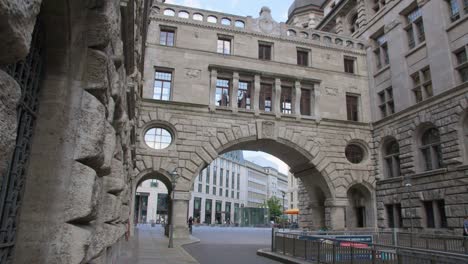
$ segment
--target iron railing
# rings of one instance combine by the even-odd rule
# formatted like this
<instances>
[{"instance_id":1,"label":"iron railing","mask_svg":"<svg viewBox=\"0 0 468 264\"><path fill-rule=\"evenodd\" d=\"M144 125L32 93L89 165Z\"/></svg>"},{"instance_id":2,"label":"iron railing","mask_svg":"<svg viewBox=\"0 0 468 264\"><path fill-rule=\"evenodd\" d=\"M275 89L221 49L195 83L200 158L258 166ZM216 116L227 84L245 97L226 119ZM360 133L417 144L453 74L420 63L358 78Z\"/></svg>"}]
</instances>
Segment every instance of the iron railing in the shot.
<instances>
[{"instance_id":1,"label":"iron railing","mask_svg":"<svg viewBox=\"0 0 468 264\"><path fill-rule=\"evenodd\" d=\"M273 231L272 250L273 252L315 263L335 263L372 264L376 263L395 264L433 264L437 263L444 264L451 264L468 263L468 255L464 254L438 251L434 250L420 249L405 247L350 241L343 240L314 235L309 235L302 233L277 232Z\"/></svg>"}]
</instances>

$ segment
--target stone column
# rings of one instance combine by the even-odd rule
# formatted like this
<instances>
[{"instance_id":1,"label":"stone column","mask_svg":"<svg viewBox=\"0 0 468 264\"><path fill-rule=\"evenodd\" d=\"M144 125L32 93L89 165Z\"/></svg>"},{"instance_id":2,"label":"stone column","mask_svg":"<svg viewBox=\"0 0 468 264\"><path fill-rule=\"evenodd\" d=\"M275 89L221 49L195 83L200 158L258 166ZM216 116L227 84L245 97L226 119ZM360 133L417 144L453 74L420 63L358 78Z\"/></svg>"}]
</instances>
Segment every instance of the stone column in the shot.
<instances>
[{"instance_id":1,"label":"stone column","mask_svg":"<svg viewBox=\"0 0 468 264\"><path fill-rule=\"evenodd\" d=\"M210 75L211 80L210 81L209 103L209 107L210 111L215 111L216 109L216 103L215 99L216 89L216 84L218 75L216 69L212 69Z\"/></svg>"},{"instance_id":2,"label":"stone column","mask_svg":"<svg viewBox=\"0 0 468 264\"><path fill-rule=\"evenodd\" d=\"M237 96L239 84L239 74L238 72L234 72L233 75L232 87L230 95L230 104L233 111L233 112L237 112L238 111Z\"/></svg>"},{"instance_id":3,"label":"stone column","mask_svg":"<svg viewBox=\"0 0 468 264\"><path fill-rule=\"evenodd\" d=\"M259 115L259 98L261 86L261 81L260 74L259 76L258 74L254 76L254 81L253 92L251 95L251 99L253 110L254 110L256 115Z\"/></svg>"},{"instance_id":4,"label":"stone column","mask_svg":"<svg viewBox=\"0 0 468 264\"><path fill-rule=\"evenodd\" d=\"M292 112L295 116L296 115L299 119L301 115L300 109L301 99L301 82L299 81L295 81L294 90L292 96L293 107Z\"/></svg>"},{"instance_id":5,"label":"stone column","mask_svg":"<svg viewBox=\"0 0 468 264\"><path fill-rule=\"evenodd\" d=\"M320 94L320 87L318 84L314 84L314 86L311 95L311 115L318 120L320 119L320 112L319 105L321 92Z\"/></svg>"},{"instance_id":6,"label":"stone column","mask_svg":"<svg viewBox=\"0 0 468 264\"><path fill-rule=\"evenodd\" d=\"M346 208L348 205L348 200L345 198L336 198L334 199L327 199L325 202L326 220L326 225L329 229L334 230L344 230L346 226L345 221L346 223Z\"/></svg>"},{"instance_id":7,"label":"stone column","mask_svg":"<svg viewBox=\"0 0 468 264\"><path fill-rule=\"evenodd\" d=\"M174 239L183 238L189 238L189 233L187 221L188 219L187 210L189 205L190 197L190 192L180 191L174 191L173 196L174 197L172 201L173 205L173 213L174 219L171 219L173 222L174 231L173 236Z\"/></svg>"},{"instance_id":8,"label":"stone column","mask_svg":"<svg viewBox=\"0 0 468 264\"><path fill-rule=\"evenodd\" d=\"M272 101L272 112L279 118L281 115L280 99L281 97L281 79L277 78L275 78L275 84L273 88Z\"/></svg>"}]
</instances>

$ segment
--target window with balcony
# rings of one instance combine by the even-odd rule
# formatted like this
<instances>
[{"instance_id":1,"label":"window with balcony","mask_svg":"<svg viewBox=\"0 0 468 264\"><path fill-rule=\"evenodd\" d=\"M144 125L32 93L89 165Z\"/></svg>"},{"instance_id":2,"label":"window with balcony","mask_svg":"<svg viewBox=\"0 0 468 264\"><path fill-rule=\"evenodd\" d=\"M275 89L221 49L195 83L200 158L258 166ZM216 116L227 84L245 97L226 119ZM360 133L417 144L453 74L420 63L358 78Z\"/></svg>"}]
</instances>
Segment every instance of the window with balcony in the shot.
<instances>
[{"instance_id":1,"label":"window with balcony","mask_svg":"<svg viewBox=\"0 0 468 264\"><path fill-rule=\"evenodd\" d=\"M250 82L240 81L239 80L238 87L238 99L237 97L238 103L238 108L249 109L251 109L251 86Z\"/></svg>"},{"instance_id":2,"label":"window with balcony","mask_svg":"<svg viewBox=\"0 0 468 264\"><path fill-rule=\"evenodd\" d=\"M386 178L391 178L400 176L401 172L400 171L400 157L399 159L400 154L399 145L396 139L391 139L386 142L384 146L384 163Z\"/></svg>"},{"instance_id":3,"label":"window with balcony","mask_svg":"<svg viewBox=\"0 0 468 264\"><path fill-rule=\"evenodd\" d=\"M428 67L411 75L411 77L413 84L413 91L415 102L418 103L428 98L433 96L433 92L431 76L430 68Z\"/></svg>"},{"instance_id":4,"label":"window with balcony","mask_svg":"<svg viewBox=\"0 0 468 264\"><path fill-rule=\"evenodd\" d=\"M456 52L455 52L457 67L456 65L456 69L458 72L461 83L467 82L468 80L468 65L467 50L467 46L464 46L464 47Z\"/></svg>"},{"instance_id":5,"label":"window with balcony","mask_svg":"<svg viewBox=\"0 0 468 264\"><path fill-rule=\"evenodd\" d=\"M166 46L170 46L170 47L174 46L175 35L175 31L176 30L172 29L161 28L160 35L160 45Z\"/></svg>"},{"instance_id":6,"label":"window with balcony","mask_svg":"<svg viewBox=\"0 0 468 264\"><path fill-rule=\"evenodd\" d=\"M231 39L227 38L218 38L217 47L217 52L224 55L230 55L231 53Z\"/></svg>"},{"instance_id":7,"label":"window with balcony","mask_svg":"<svg viewBox=\"0 0 468 264\"><path fill-rule=\"evenodd\" d=\"M344 70L346 73L350 73L354 74L355 72L355 64L356 58L352 57L345 57L344 60Z\"/></svg>"},{"instance_id":8,"label":"window with balcony","mask_svg":"<svg viewBox=\"0 0 468 264\"><path fill-rule=\"evenodd\" d=\"M301 89L301 94L300 107L301 115L311 116L311 90L309 89Z\"/></svg>"},{"instance_id":9,"label":"window with balcony","mask_svg":"<svg viewBox=\"0 0 468 264\"><path fill-rule=\"evenodd\" d=\"M169 101L171 96L172 78L172 72L162 71L156 70L155 73L155 79L153 93L153 99L167 101Z\"/></svg>"},{"instance_id":10,"label":"window with balcony","mask_svg":"<svg viewBox=\"0 0 468 264\"><path fill-rule=\"evenodd\" d=\"M359 97L360 96L347 94L346 97L347 116L347 120L354 121L359 121Z\"/></svg>"},{"instance_id":11,"label":"window with balcony","mask_svg":"<svg viewBox=\"0 0 468 264\"><path fill-rule=\"evenodd\" d=\"M261 86L259 97L259 106L260 110L267 112L271 112L272 110L272 84L268 84L262 83Z\"/></svg>"},{"instance_id":12,"label":"window with balcony","mask_svg":"<svg viewBox=\"0 0 468 264\"><path fill-rule=\"evenodd\" d=\"M286 114L291 114L292 112L292 88L290 87L282 87L281 90L281 97L280 101L281 107L281 113Z\"/></svg>"},{"instance_id":13,"label":"window with balcony","mask_svg":"<svg viewBox=\"0 0 468 264\"><path fill-rule=\"evenodd\" d=\"M228 106L229 104L229 97L230 81L225 79L218 79L216 83L216 99L215 97L216 102L216 106Z\"/></svg>"},{"instance_id":14,"label":"window with balcony","mask_svg":"<svg viewBox=\"0 0 468 264\"><path fill-rule=\"evenodd\" d=\"M408 45L410 49L414 48L417 45L425 41L425 33L423 21L422 16L422 10L418 7L417 7L412 10L406 15L407 24L405 27L407 34L408 41Z\"/></svg>"},{"instance_id":15,"label":"window with balcony","mask_svg":"<svg viewBox=\"0 0 468 264\"><path fill-rule=\"evenodd\" d=\"M305 50L302 50L298 49L297 52L297 64L301 66L307 66L309 65L308 60L309 52Z\"/></svg>"},{"instance_id":16,"label":"window with balcony","mask_svg":"<svg viewBox=\"0 0 468 264\"><path fill-rule=\"evenodd\" d=\"M393 92L392 87L390 87L378 93L379 104L379 108L381 113L381 117L383 118L396 112L395 111L395 110L393 98Z\"/></svg>"},{"instance_id":17,"label":"window with balcony","mask_svg":"<svg viewBox=\"0 0 468 264\"><path fill-rule=\"evenodd\" d=\"M271 57L272 49L272 45L270 44L260 43L259 46L259 59L264 60L271 60L272 56Z\"/></svg>"},{"instance_id":18,"label":"window with balcony","mask_svg":"<svg viewBox=\"0 0 468 264\"><path fill-rule=\"evenodd\" d=\"M441 146L441 142L439 133L438 129L434 128L428 128L423 134L421 140L421 145L420 150L424 164L424 170L428 171L444 167L442 157Z\"/></svg>"},{"instance_id":19,"label":"window with balcony","mask_svg":"<svg viewBox=\"0 0 468 264\"><path fill-rule=\"evenodd\" d=\"M374 38L377 47L378 48L374 49L374 55L376 63L376 68L379 69L389 64L389 60L388 47L386 35L382 34Z\"/></svg>"}]
</instances>

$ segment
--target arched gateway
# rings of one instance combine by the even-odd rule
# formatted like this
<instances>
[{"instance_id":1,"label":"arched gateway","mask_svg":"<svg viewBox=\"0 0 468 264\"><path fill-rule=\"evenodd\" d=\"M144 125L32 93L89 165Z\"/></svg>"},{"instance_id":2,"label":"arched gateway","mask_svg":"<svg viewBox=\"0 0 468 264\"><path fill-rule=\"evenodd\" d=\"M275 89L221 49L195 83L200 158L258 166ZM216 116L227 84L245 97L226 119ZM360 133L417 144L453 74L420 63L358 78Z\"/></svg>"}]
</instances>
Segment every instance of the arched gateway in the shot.
<instances>
[{"instance_id":1,"label":"arched gateway","mask_svg":"<svg viewBox=\"0 0 468 264\"><path fill-rule=\"evenodd\" d=\"M326 227L334 229L346 229L346 210L354 203L347 200L349 196L348 190L356 183L361 183L367 186L374 186L371 165L372 161L367 153L371 145L368 126L363 124L354 124L325 120L300 120L263 115L259 116L252 113L234 113L222 111L211 112L206 106L167 104L150 101L146 101L141 104L137 135L137 160L136 164L138 175L134 180L136 184L153 174L167 175L176 169L180 175L174 191L175 229L174 237L183 237L188 235L186 225L187 213L191 187L196 176L219 155L234 150L246 150L263 151L279 158L289 165L294 176L301 179L299 205L301 212L300 223L301 227L317 228ZM168 131L172 139L166 141L165 148L154 148L147 137L148 133L160 128ZM345 155L347 148L358 144L364 152L360 163L351 163ZM371 207L366 209L374 216L373 201L365 201ZM368 194L365 199L373 199L373 194Z\"/></svg>"}]
</instances>

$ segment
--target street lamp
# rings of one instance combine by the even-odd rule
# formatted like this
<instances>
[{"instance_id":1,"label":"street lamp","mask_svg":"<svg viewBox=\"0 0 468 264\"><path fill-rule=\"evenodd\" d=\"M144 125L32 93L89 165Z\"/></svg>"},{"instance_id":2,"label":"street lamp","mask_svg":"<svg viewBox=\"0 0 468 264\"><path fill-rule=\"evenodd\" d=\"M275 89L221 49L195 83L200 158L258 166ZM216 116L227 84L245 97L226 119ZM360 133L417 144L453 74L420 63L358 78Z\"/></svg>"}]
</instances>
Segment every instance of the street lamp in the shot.
<instances>
[{"instance_id":1,"label":"street lamp","mask_svg":"<svg viewBox=\"0 0 468 264\"><path fill-rule=\"evenodd\" d=\"M172 192L171 205L172 203L171 210L171 220L169 234L169 243L168 248L173 248L173 234L174 224L173 226L174 220L174 209L175 211L174 205L174 201L175 193L174 195L175 188L177 181L180 176L177 172L177 168L176 168L170 173L172 188Z\"/></svg>"},{"instance_id":2,"label":"street lamp","mask_svg":"<svg viewBox=\"0 0 468 264\"><path fill-rule=\"evenodd\" d=\"M412 184L410 183L406 183L405 185L408 196L410 211L410 244L412 248L413 227L413 210L412 206L410 190L412 186Z\"/></svg>"},{"instance_id":3,"label":"street lamp","mask_svg":"<svg viewBox=\"0 0 468 264\"><path fill-rule=\"evenodd\" d=\"M281 191L282 195L283 202L282 211L282 218L283 232L285 228L284 227L284 208L285 210L284 203L285 194L287 194L283 191Z\"/></svg>"}]
</instances>

